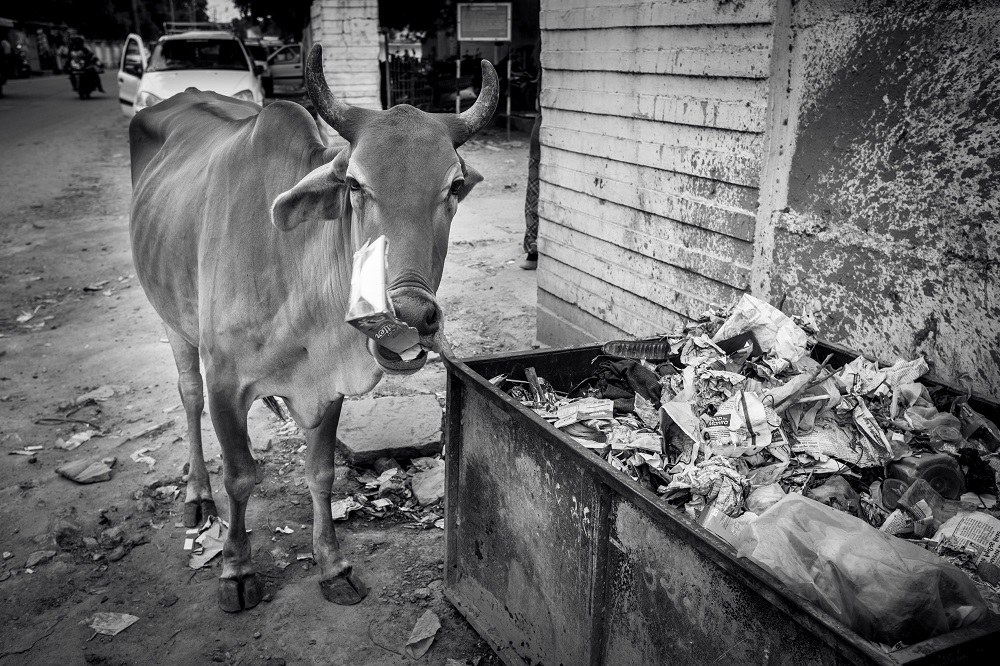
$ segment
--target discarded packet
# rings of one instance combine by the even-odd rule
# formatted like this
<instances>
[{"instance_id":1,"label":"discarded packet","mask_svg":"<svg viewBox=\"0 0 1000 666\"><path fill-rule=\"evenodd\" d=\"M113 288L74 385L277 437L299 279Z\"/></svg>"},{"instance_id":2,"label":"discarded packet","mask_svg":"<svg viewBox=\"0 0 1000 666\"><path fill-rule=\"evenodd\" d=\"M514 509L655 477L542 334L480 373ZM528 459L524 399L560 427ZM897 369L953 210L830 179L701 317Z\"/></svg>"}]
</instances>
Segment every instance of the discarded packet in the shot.
<instances>
[{"instance_id":1,"label":"discarded packet","mask_svg":"<svg viewBox=\"0 0 1000 666\"><path fill-rule=\"evenodd\" d=\"M717 412L706 424L703 431L713 454L735 457L759 452L770 446L774 437L780 438L780 419L770 407L765 407L757 394L744 391L739 391L720 405Z\"/></svg>"},{"instance_id":2,"label":"discarded packet","mask_svg":"<svg viewBox=\"0 0 1000 666\"><path fill-rule=\"evenodd\" d=\"M354 254L349 307L344 320L381 346L399 354L409 351L419 343L419 332L397 318L386 290L386 259L387 241L384 235L367 243Z\"/></svg>"}]
</instances>

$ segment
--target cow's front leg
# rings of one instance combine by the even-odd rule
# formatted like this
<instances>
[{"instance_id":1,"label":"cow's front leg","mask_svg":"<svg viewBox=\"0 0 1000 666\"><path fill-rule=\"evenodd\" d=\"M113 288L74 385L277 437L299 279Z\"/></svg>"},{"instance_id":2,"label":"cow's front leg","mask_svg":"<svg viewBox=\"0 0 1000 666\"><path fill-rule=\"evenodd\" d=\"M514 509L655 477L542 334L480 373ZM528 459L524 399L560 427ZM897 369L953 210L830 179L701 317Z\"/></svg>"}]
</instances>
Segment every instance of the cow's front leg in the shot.
<instances>
[{"instance_id":1,"label":"cow's front leg","mask_svg":"<svg viewBox=\"0 0 1000 666\"><path fill-rule=\"evenodd\" d=\"M343 397L329 404L319 426L306 432L307 446L306 473L314 508L313 545L313 554L321 569L320 588L327 601L350 606L359 602L367 595L367 589L342 553L333 522L331 508L331 491L335 478L335 455L336 433L342 407Z\"/></svg>"},{"instance_id":2,"label":"cow's front leg","mask_svg":"<svg viewBox=\"0 0 1000 666\"><path fill-rule=\"evenodd\" d=\"M223 611L232 612L253 608L262 600L262 587L253 571L251 556L251 547L245 524L246 508L256 480L256 464L251 454L247 432L247 406L236 391L213 390L210 386L209 400L213 423L222 448L224 481L230 504L229 528L223 551L223 566L218 593L218 602Z\"/></svg>"}]
</instances>

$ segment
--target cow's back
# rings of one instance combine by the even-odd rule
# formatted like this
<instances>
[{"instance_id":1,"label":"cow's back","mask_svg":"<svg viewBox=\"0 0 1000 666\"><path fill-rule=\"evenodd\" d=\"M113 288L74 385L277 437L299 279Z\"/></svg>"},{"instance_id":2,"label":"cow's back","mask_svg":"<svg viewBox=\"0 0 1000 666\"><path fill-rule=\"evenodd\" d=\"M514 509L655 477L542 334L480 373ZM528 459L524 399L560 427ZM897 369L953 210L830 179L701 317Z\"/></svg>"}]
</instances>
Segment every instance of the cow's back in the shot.
<instances>
[{"instance_id":1,"label":"cow's back","mask_svg":"<svg viewBox=\"0 0 1000 666\"><path fill-rule=\"evenodd\" d=\"M314 151L322 145L308 115L299 107L297 113L286 105L262 113L258 106L207 92L187 91L136 115L130 126L133 191L131 228L132 247L137 275L152 304L165 323L194 344L199 344L199 302L216 295L203 293L207 275L210 288L220 280L237 279L239 262L250 264L253 239L273 232L267 218L271 200L309 170L311 163L302 163L300 142ZM263 125L279 125L288 120L292 126L281 132Z\"/></svg>"}]
</instances>

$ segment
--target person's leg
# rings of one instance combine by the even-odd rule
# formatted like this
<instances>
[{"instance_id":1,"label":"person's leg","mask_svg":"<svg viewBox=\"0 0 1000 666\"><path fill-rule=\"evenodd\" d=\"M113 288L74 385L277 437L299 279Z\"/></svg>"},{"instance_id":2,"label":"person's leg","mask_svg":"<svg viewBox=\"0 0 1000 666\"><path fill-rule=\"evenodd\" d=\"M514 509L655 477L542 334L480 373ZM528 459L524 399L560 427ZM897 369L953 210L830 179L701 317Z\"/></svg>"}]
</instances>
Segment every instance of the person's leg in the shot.
<instances>
[{"instance_id":1,"label":"person's leg","mask_svg":"<svg viewBox=\"0 0 1000 666\"><path fill-rule=\"evenodd\" d=\"M526 254L526 258L520 265L521 269L532 270L537 268L538 207L540 150L539 139L539 130L541 122L540 115L536 120L532 131L529 149L529 160L528 177L525 200L525 221L526 229L523 244L523 248Z\"/></svg>"}]
</instances>

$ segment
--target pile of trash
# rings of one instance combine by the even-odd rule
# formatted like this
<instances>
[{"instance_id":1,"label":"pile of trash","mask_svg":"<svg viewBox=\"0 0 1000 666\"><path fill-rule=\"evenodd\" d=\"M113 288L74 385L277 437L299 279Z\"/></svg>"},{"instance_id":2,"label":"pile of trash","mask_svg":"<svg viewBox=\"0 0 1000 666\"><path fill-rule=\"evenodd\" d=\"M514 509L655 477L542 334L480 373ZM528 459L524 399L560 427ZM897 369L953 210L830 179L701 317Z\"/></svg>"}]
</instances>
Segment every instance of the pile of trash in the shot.
<instances>
[{"instance_id":1,"label":"pile of trash","mask_svg":"<svg viewBox=\"0 0 1000 666\"><path fill-rule=\"evenodd\" d=\"M675 507L863 635L882 644L912 643L1000 611L1000 523L996 501L1000 470L1000 428L970 405L971 394L917 381L930 370L922 357L884 367L861 356L837 368L833 357L815 354L817 328L804 318L792 317L747 294L735 306L710 311L678 333L652 342L624 341L605 344L590 376L576 386L555 388L532 368L524 369L524 379L503 374L490 381L669 505ZM927 583L942 564L940 604L955 601L948 617L922 617L910 587ZM901 592L900 606L915 622L889 623L879 616L893 611L890 586L901 580L878 568L895 559L905 563L896 568L922 577ZM864 588L878 599L863 612L828 589L839 582L814 573L826 567L854 581L853 598ZM849 561L852 548L880 564L865 567ZM956 582L945 559L968 573ZM802 559L800 571L791 564Z\"/></svg>"},{"instance_id":2,"label":"pile of trash","mask_svg":"<svg viewBox=\"0 0 1000 666\"><path fill-rule=\"evenodd\" d=\"M444 496L444 460L439 456L413 458L407 470L403 470L397 461L391 458L382 458L376 461L372 470L365 470L355 479L361 486L359 491L332 502L333 520L346 520L352 512L359 511L373 518L400 517L406 520L404 527L420 530L434 528L444 529L444 519L439 504Z\"/></svg>"}]
</instances>

